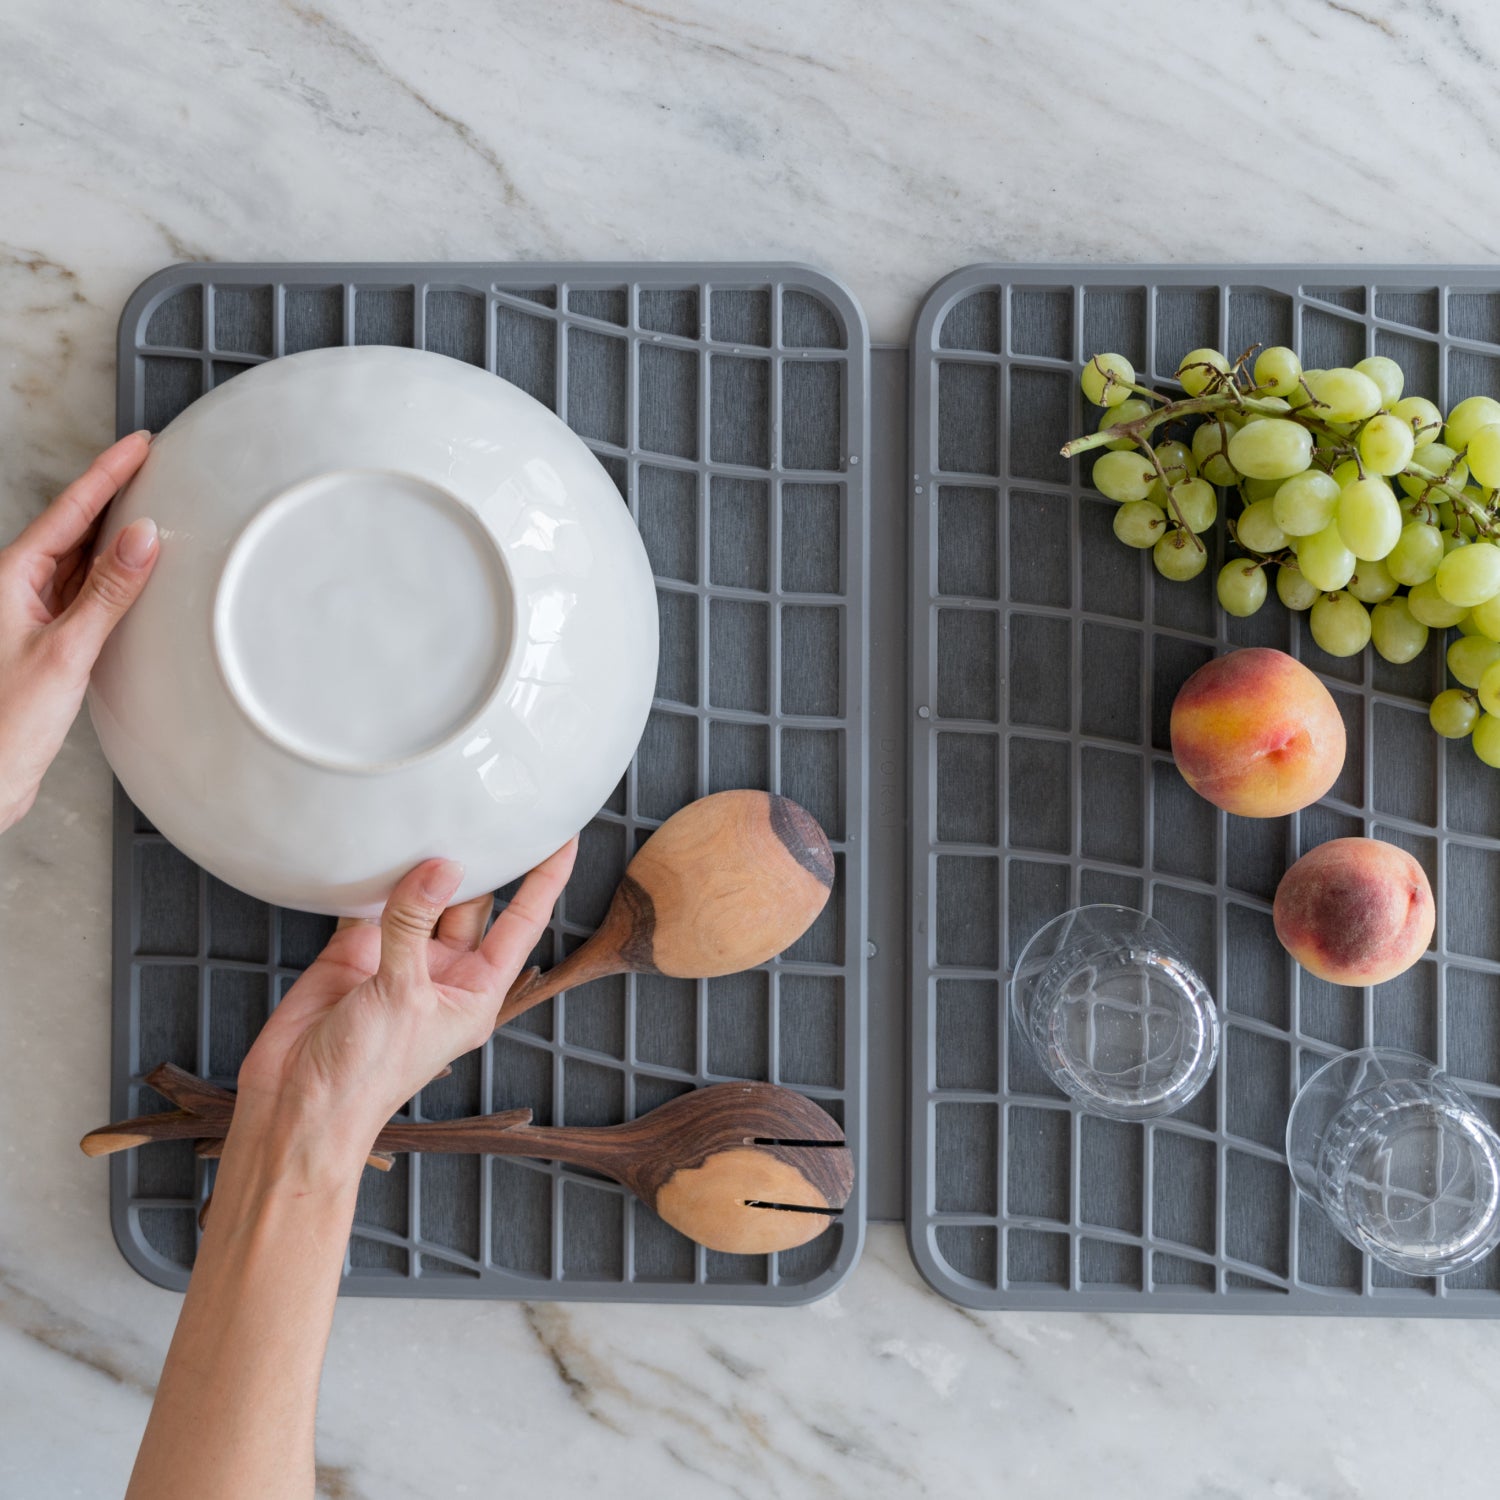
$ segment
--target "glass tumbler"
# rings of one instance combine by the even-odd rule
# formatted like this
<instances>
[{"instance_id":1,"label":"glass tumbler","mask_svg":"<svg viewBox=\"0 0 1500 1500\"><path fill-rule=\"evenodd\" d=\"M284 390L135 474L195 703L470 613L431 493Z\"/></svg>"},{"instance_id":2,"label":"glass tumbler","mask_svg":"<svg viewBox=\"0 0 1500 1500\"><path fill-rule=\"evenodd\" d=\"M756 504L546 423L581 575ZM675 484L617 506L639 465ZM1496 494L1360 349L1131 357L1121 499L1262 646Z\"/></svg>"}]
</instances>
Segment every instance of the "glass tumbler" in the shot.
<instances>
[{"instance_id":1,"label":"glass tumbler","mask_svg":"<svg viewBox=\"0 0 1500 1500\"><path fill-rule=\"evenodd\" d=\"M1094 1112L1125 1121L1168 1115L1196 1096L1210 1075L1217 1057L1220 1030L1217 1012L1207 988L1160 923L1142 912L1114 905L1088 905L1071 910L1042 927L1023 948L1010 983L1013 1017L1055 1084Z\"/></svg>"},{"instance_id":2,"label":"glass tumbler","mask_svg":"<svg viewBox=\"0 0 1500 1500\"><path fill-rule=\"evenodd\" d=\"M1361 1049L1333 1059L1312 1075L1297 1093L1290 1112L1286 1137L1288 1162L1298 1191L1321 1207L1345 1237L1387 1267L1419 1277L1444 1275L1474 1264L1500 1244L1500 1137L1450 1076L1421 1056L1394 1049Z\"/></svg>"}]
</instances>

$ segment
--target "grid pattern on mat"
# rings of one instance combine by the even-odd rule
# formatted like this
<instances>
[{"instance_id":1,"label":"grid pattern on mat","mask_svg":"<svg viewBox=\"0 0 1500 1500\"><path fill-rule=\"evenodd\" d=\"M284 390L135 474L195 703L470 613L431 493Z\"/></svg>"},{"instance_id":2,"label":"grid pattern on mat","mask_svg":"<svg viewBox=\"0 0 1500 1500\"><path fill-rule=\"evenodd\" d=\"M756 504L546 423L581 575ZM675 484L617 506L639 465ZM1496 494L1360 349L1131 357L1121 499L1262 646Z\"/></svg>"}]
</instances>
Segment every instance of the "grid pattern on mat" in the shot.
<instances>
[{"instance_id":1,"label":"grid pattern on mat","mask_svg":"<svg viewBox=\"0 0 1500 1500\"><path fill-rule=\"evenodd\" d=\"M657 580L662 646L656 703L635 762L583 837L577 871L536 961L553 963L595 928L629 857L659 822L697 795L738 785L775 788L807 805L829 833L839 870L828 910L783 959L752 973L701 983L657 977L601 981L532 1011L411 1101L412 1118L433 1119L528 1105L539 1123L606 1124L633 1117L694 1086L728 1078L772 1079L804 1091L840 1119L863 1167L864 699L867 342L861 313L841 288L819 273L783 266L189 266L158 273L134 294L121 318L118 428L161 427L200 394L262 360L330 344L410 344L474 363L512 380L565 418L610 472L640 526ZM691 1244L617 1186L582 1171L509 1159L403 1156L389 1174L366 1171L345 1267L345 1289L359 1293L778 1304L810 1300L837 1285L857 1257L863 1228L863 1185L841 1224L801 1250L765 1257L725 1256ZM327 937L332 920L269 908L219 883L175 851L117 791L113 1110L117 1116L163 1106L139 1077L164 1060L228 1083L266 1014ZM132 1265L160 1284L183 1287L197 1244L195 1214L212 1181L186 1145L131 1152L111 1163L115 1234Z\"/></svg>"},{"instance_id":2,"label":"grid pattern on mat","mask_svg":"<svg viewBox=\"0 0 1500 1500\"><path fill-rule=\"evenodd\" d=\"M926 1278L947 1296L976 1307L1500 1315L1500 1255L1441 1281L1398 1276L1363 1257L1295 1197L1281 1150L1285 1119L1297 1082L1335 1052L1366 1044L1403 1046L1439 1060L1500 1122L1500 780L1461 743L1444 745L1427 728L1424 705L1445 680L1439 640L1411 665L1327 657L1276 600L1248 622L1224 616L1212 599L1222 521L1204 574L1189 584L1170 584L1111 534L1113 507L1089 487L1092 457L1063 461L1060 444L1099 421L1077 389L1084 357L1118 349L1152 382L1167 380L1189 348L1292 343L1310 368L1385 353L1405 367L1408 389L1447 404L1474 393L1500 395L1500 280L1493 271L1079 268L975 266L940 283L920 314L913 345L913 712L910 1246ZM1090 901L1147 908L1181 939L1221 1004L1225 1047L1210 1086L1179 1115L1143 1126L1088 1116L1050 1084L1006 1014L1007 972L1028 937L1057 912ZM1188 791L1168 751L1169 706L1183 679L1219 650L1249 643L1290 649L1328 682L1347 724L1350 755L1330 796L1295 818L1264 821L1229 818ZM1275 941L1269 905L1285 865L1312 845L1346 834L1373 834L1410 850L1429 872L1439 909L1435 949L1405 975L1372 991L1331 986L1297 969Z\"/></svg>"}]
</instances>

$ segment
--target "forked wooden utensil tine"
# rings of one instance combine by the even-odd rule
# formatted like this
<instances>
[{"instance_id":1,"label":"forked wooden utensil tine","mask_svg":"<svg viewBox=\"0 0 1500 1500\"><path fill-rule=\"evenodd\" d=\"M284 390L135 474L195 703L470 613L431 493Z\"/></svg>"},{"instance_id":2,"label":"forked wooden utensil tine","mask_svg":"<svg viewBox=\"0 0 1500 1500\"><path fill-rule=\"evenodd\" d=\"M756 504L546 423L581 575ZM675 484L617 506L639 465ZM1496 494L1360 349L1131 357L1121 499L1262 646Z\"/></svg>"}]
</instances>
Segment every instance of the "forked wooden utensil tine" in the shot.
<instances>
[{"instance_id":1,"label":"forked wooden utensil tine","mask_svg":"<svg viewBox=\"0 0 1500 1500\"><path fill-rule=\"evenodd\" d=\"M627 1123L604 1127L532 1127L528 1110L445 1121L391 1121L376 1138L376 1152L411 1150L529 1156L588 1168L623 1184L680 1232L712 1249L747 1255L789 1249L815 1238L843 1211L854 1188L854 1164L839 1126L823 1109L795 1091L764 1083L726 1083L690 1091ZM184 1138L188 1123L221 1137L219 1121L205 1122L178 1110L110 1126L84 1137L83 1149L94 1156L159 1139Z\"/></svg>"}]
</instances>

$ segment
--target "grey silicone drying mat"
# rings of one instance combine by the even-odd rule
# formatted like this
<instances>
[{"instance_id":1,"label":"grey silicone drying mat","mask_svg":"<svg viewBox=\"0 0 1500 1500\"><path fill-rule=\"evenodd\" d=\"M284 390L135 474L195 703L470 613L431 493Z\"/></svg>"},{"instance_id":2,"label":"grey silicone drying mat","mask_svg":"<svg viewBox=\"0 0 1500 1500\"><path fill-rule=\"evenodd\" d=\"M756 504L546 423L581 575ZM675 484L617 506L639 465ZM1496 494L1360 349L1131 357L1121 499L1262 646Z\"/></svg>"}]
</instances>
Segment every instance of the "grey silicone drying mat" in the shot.
<instances>
[{"instance_id":1,"label":"grey silicone drying mat","mask_svg":"<svg viewBox=\"0 0 1500 1500\"><path fill-rule=\"evenodd\" d=\"M316 346L369 343L415 345L479 365L514 381L563 416L603 461L639 522L657 579L663 643L657 702L634 765L584 837L578 867L538 961L551 962L595 927L629 855L656 824L695 796L730 786L778 788L811 809L829 833L839 869L828 910L782 960L750 974L700 984L657 977L600 982L531 1012L413 1101L421 1119L530 1105L540 1123L605 1124L636 1115L693 1086L727 1078L773 1079L810 1095L842 1122L861 1171L855 1197L839 1224L806 1247L774 1257L733 1257L697 1248L616 1186L571 1168L445 1154L402 1157L390 1173L365 1172L345 1269L345 1290L379 1294L791 1304L827 1293L853 1266L863 1235L864 1106L866 485L868 344L861 313L843 288L818 273L787 265L528 265L181 265L152 276L128 301L119 332L118 430L158 429L200 394L261 360ZM269 1008L321 946L332 921L264 906L213 880L164 841L116 791L112 1114L163 1107L139 1075L164 1060L228 1083ZM181 1144L123 1154L111 1162L111 1218L126 1259L153 1282L185 1286L209 1171Z\"/></svg>"},{"instance_id":2,"label":"grey silicone drying mat","mask_svg":"<svg viewBox=\"0 0 1500 1500\"><path fill-rule=\"evenodd\" d=\"M912 957L909 1238L922 1274L943 1294L973 1307L1500 1315L1500 1255L1438 1283L1399 1276L1370 1263L1296 1200L1281 1151L1286 1112L1298 1079L1335 1051L1372 1043L1407 1047L1442 1061L1500 1119L1500 775L1429 732L1424 705L1444 679L1439 642L1409 667L1326 657L1277 602L1247 622L1215 609L1212 583L1223 540L1198 581L1173 585L1111 535L1112 506L1087 488L1091 460L1062 461L1059 445L1098 423L1076 380L1087 354L1118 349L1152 382L1169 377L1188 348L1292 343L1310 368L1386 353L1406 367L1409 389L1447 403L1477 392L1500 396L1500 285L1493 270L976 267L940 282L916 321L912 363ZM1005 1015L1006 970L1031 932L1068 906L1092 900L1147 907L1184 941L1222 1004L1225 1049L1211 1085L1178 1116L1144 1126L1088 1117L1050 1085ZM1262 822L1227 818L1187 790L1167 755L1169 705L1183 678L1218 650L1246 643L1289 648L1326 678L1346 719L1351 754L1329 799L1294 818ZM1297 853L1327 838L1363 832L1390 839L1416 854L1430 874L1440 911L1435 953L1375 992L1332 987L1298 971L1275 942L1268 906L1281 870Z\"/></svg>"}]
</instances>

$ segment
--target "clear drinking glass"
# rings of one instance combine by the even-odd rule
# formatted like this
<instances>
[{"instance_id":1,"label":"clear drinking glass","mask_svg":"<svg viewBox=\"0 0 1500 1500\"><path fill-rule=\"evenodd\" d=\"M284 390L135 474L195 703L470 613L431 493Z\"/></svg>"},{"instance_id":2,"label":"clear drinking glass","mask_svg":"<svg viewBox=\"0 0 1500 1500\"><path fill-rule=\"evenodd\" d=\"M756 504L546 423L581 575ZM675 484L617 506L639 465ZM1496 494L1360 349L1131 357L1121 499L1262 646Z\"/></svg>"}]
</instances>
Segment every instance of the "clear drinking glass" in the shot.
<instances>
[{"instance_id":1,"label":"clear drinking glass","mask_svg":"<svg viewBox=\"0 0 1500 1500\"><path fill-rule=\"evenodd\" d=\"M1071 910L1042 927L1023 948L1010 984L1011 1003L1016 1021L1056 1085L1097 1113L1127 1121L1170 1114L1196 1095L1212 1073L1219 1046L1219 1017L1207 988L1160 923L1142 912L1114 905L1090 905Z\"/></svg>"},{"instance_id":2,"label":"clear drinking glass","mask_svg":"<svg viewBox=\"0 0 1500 1500\"><path fill-rule=\"evenodd\" d=\"M1447 1274L1476 1263L1500 1243L1500 1138L1471 1100L1437 1065L1415 1054L1393 1049L1362 1049L1333 1059L1311 1076L1294 1098L1287 1129L1287 1157L1298 1191L1320 1206L1347 1239L1393 1270L1424 1277Z\"/></svg>"}]
</instances>

